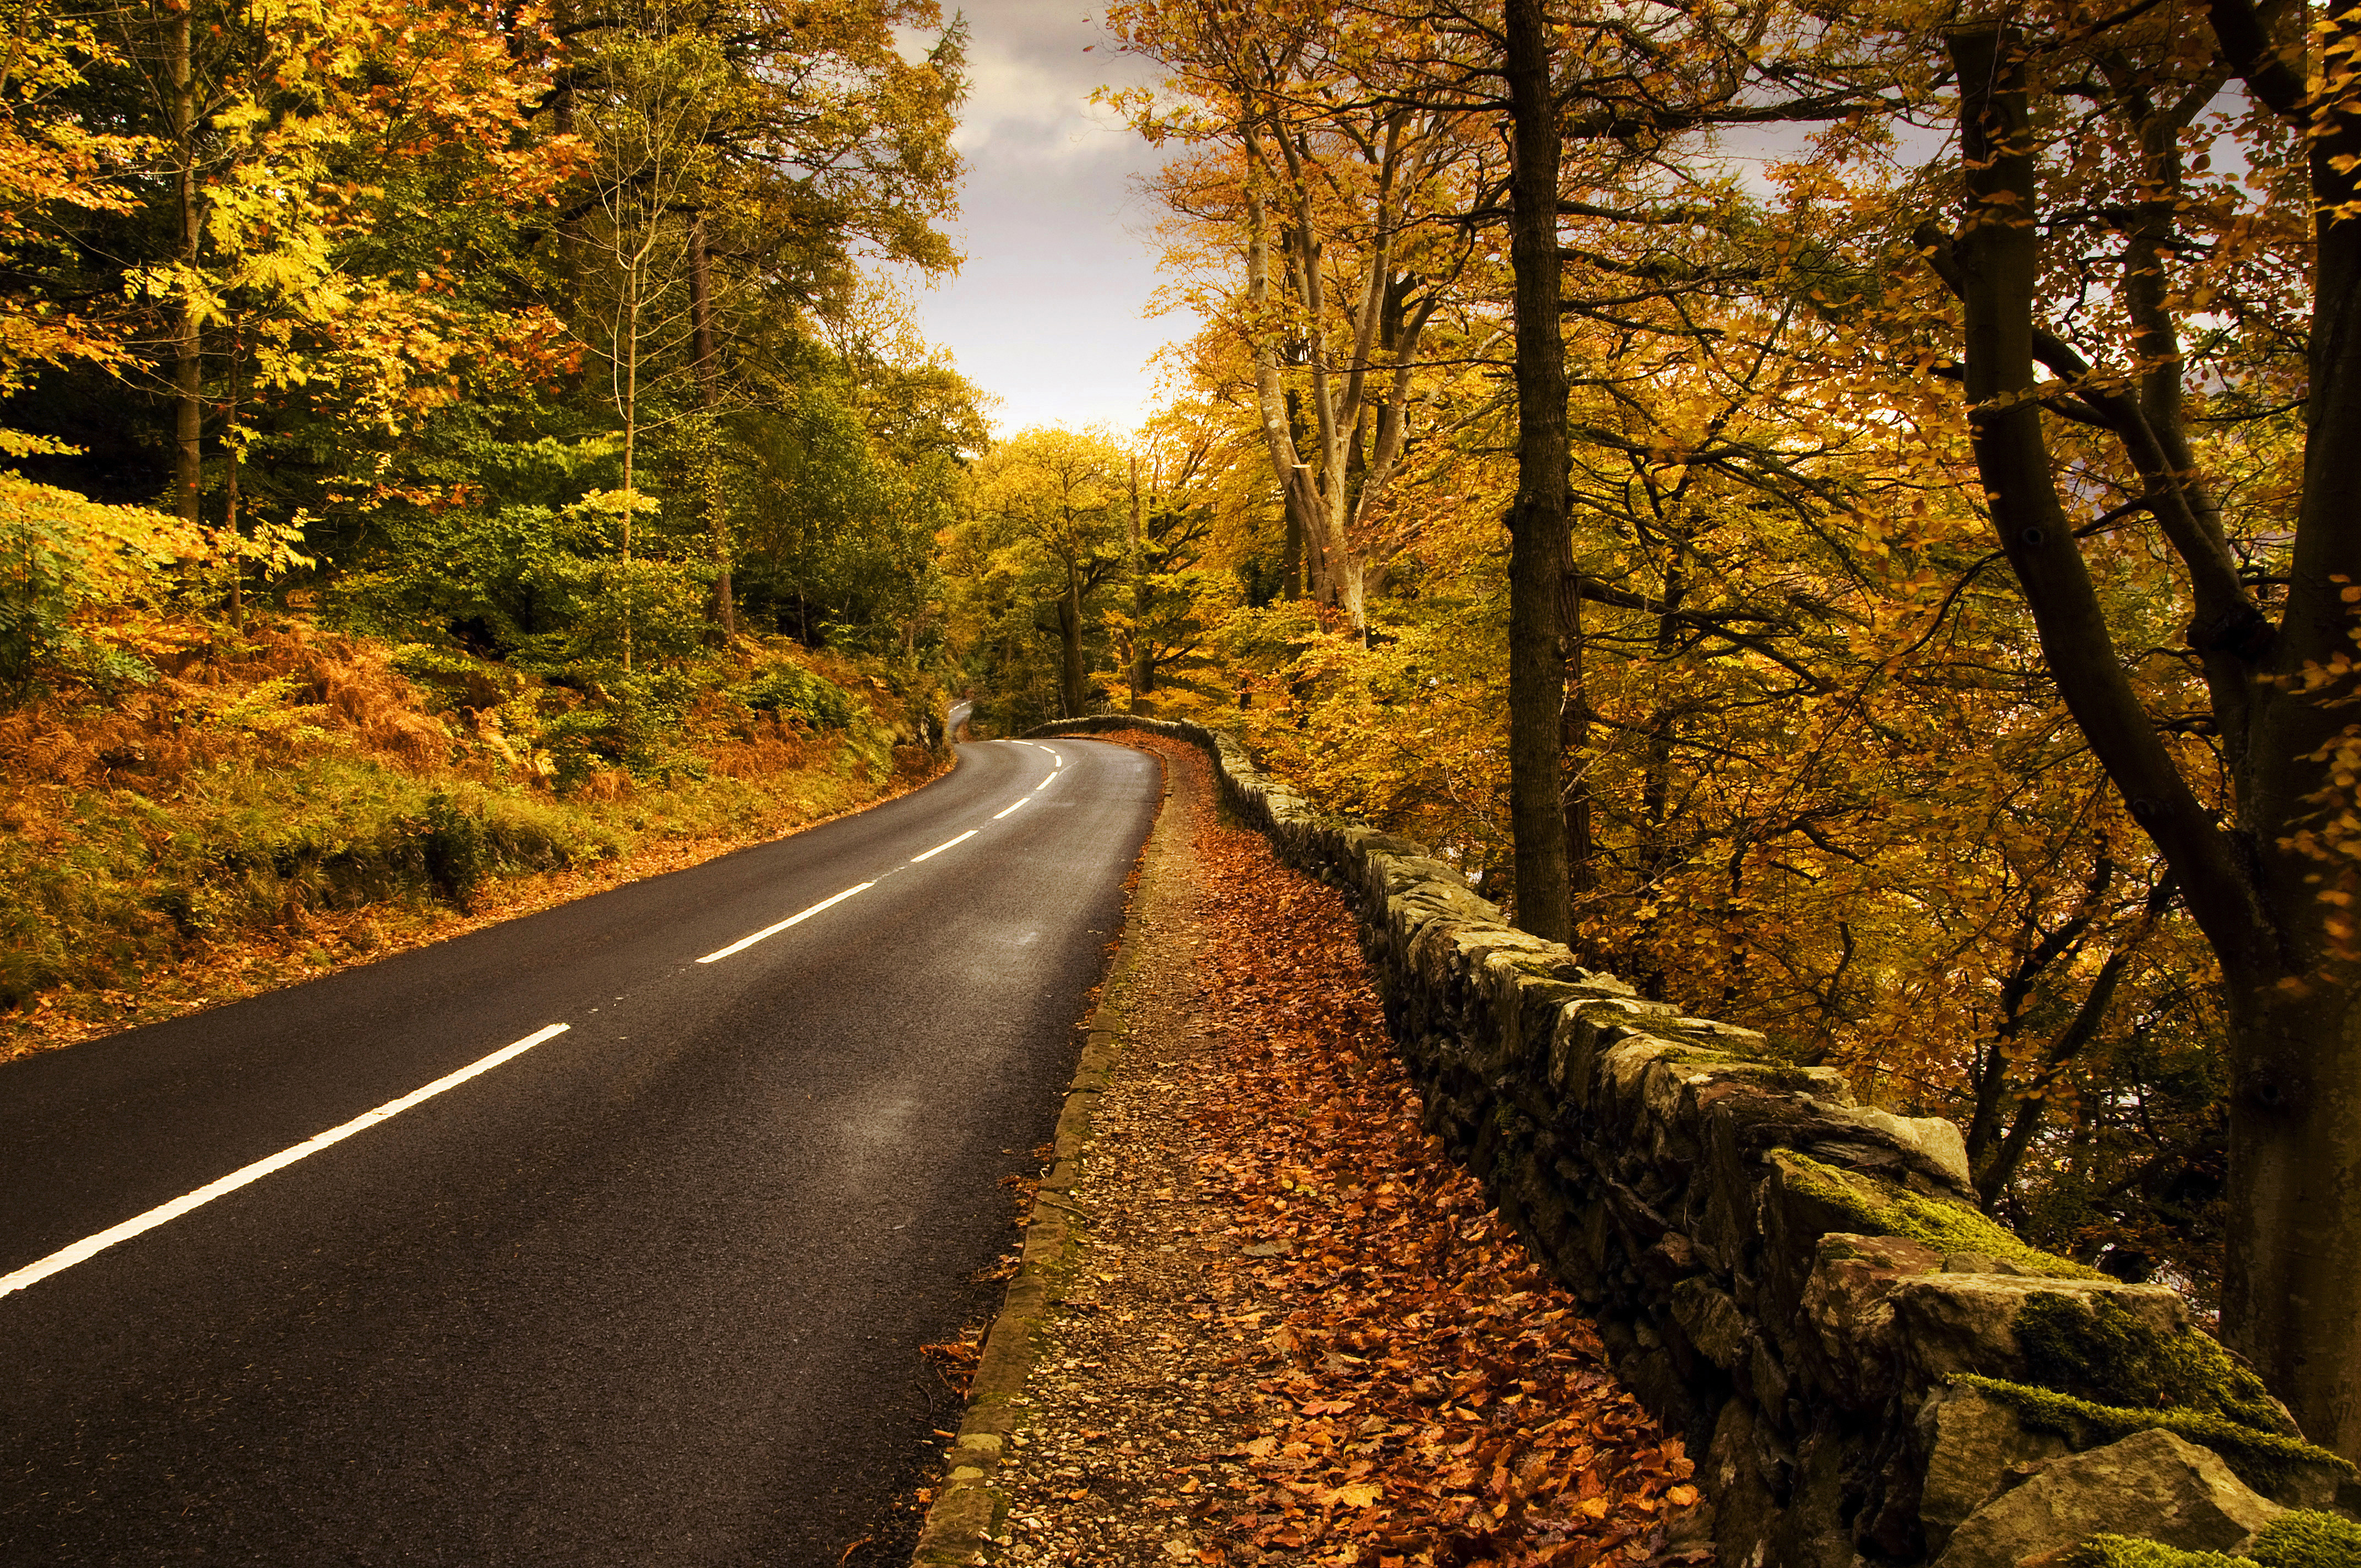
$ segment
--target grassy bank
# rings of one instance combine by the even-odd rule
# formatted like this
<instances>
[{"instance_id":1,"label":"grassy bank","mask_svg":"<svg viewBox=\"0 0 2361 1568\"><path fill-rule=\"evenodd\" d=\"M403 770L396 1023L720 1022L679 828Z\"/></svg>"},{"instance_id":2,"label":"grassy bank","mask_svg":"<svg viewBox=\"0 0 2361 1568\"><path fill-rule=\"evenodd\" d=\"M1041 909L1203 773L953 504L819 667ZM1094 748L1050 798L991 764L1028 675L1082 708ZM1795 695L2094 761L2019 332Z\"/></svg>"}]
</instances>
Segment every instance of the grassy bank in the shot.
<instances>
[{"instance_id":1,"label":"grassy bank","mask_svg":"<svg viewBox=\"0 0 2361 1568\"><path fill-rule=\"evenodd\" d=\"M75 689L27 699L0 718L0 1058L40 1049L253 993L774 837L921 783L936 770L899 696L854 665L750 644L716 662L693 691L588 694L522 680L502 667L326 632L294 618L234 633L203 628L150 652L154 678L113 695Z\"/></svg>"}]
</instances>

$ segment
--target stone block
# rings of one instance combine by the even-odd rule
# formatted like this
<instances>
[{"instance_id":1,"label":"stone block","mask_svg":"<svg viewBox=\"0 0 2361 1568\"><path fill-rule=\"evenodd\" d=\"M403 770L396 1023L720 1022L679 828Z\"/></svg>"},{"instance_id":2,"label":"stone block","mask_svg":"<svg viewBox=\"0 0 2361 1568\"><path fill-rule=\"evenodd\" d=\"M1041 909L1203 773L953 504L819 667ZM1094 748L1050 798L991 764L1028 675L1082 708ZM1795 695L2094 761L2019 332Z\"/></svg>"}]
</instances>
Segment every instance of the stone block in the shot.
<instances>
[{"instance_id":1,"label":"stone block","mask_svg":"<svg viewBox=\"0 0 2361 1568\"><path fill-rule=\"evenodd\" d=\"M2059 1435L2025 1428L2013 1409L1970 1386L1952 1386L1935 1391L1924 1403L1917 1417L1916 1451L1924 1456L1917 1512L1928 1554L1940 1553L1955 1530L1990 1498L2015 1468L2059 1458L2068 1452L2066 1441Z\"/></svg>"},{"instance_id":2,"label":"stone block","mask_svg":"<svg viewBox=\"0 0 2361 1568\"><path fill-rule=\"evenodd\" d=\"M2244 1485L2217 1454L2164 1431L2148 1431L2097 1449L2049 1462L2028 1478L1987 1501L1958 1527L1935 1562L1936 1568L2015 1568L2101 1533L2145 1537L2190 1551L2226 1551L2286 1511Z\"/></svg>"},{"instance_id":3,"label":"stone block","mask_svg":"<svg viewBox=\"0 0 2361 1568\"><path fill-rule=\"evenodd\" d=\"M2033 1276L1935 1272L1896 1283L1890 1295L1893 1332L1905 1357L1898 1369L1907 1387L1922 1393L1961 1373L1975 1373L2006 1381L2026 1381L2029 1373L2014 1328L2028 1297L2041 1293L2086 1302L2103 1296L2168 1338L2186 1332L2192 1325L2186 1301L2168 1287Z\"/></svg>"},{"instance_id":4,"label":"stone block","mask_svg":"<svg viewBox=\"0 0 2361 1568\"><path fill-rule=\"evenodd\" d=\"M1730 1297L1702 1276L1694 1276L1675 1285L1669 1294L1672 1312L1701 1355L1725 1372L1734 1371L1748 1355L1753 1341L1744 1318Z\"/></svg>"},{"instance_id":5,"label":"stone block","mask_svg":"<svg viewBox=\"0 0 2361 1568\"><path fill-rule=\"evenodd\" d=\"M1906 1354L1896 1335L1893 1296L1904 1282L1939 1269L1942 1258L1934 1249L1903 1238L1836 1233L1822 1234L1814 1244L1814 1259L1801 1293L1799 1318L1820 1377L1841 1400L1860 1408L1888 1398L1896 1390Z\"/></svg>"}]
</instances>

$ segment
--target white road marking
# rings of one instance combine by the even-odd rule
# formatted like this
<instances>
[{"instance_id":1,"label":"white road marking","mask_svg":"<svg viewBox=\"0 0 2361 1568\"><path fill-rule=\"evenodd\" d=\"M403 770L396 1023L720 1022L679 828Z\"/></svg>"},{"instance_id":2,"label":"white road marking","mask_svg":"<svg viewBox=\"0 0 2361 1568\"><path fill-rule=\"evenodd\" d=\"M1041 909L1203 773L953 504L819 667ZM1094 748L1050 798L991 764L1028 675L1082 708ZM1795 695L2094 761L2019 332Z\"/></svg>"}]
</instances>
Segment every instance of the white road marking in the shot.
<instances>
[{"instance_id":1,"label":"white road marking","mask_svg":"<svg viewBox=\"0 0 2361 1568\"><path fill-rule=\"evenodd\" d=\"M85 1260L112 1246L157 1227L415 1106L494 1068L568 1030L569 1025L562 1023L548 1026L399 1099L388 1102L291 1147L242 1168L202 1188L64 1248L0 1278L0 1297L19 1290Z\"/></svg>"},{"instance_id":2,"label":"white road marking","mask_svg":"<svg viewBox=\"0 0 2361 1568\"><path fill-rule=\"evenodd\" d=\"M866 882L843 891L798 913L697 959L699 963L710 963L741 951L874 885L874 882Z\"/></svg>"},{"instance_id":3,"label":"white road marking","mask_svg":"<svg viewBox=\"0 0 2361 1568\"><path fill-rule=\"evenodd\" d=\"M910 863L914 864L927 860L975 836L979 830L971 829L951 839L912 858Z\"/></svg>"},{"instance_id":4,"label":"white road marking","mask_svg":"<svg viewBox=\"0 0 2361 1568\"><path fill-rule=\"evenodd\" d=\"M1001 819L1013 813L1024 805L1030 796L1019 797L1014 804L994 814L994 820Z\"/></svg>"}]
</instances>

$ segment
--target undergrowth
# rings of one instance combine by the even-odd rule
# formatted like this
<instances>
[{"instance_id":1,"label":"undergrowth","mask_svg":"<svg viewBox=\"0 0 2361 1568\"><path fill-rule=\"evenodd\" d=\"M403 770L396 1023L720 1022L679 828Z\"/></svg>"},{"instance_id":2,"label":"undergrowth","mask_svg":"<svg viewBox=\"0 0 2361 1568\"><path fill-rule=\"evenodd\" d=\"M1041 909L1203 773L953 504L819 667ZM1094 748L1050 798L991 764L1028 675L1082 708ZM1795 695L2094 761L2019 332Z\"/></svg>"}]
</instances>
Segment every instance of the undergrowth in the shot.
<instances>
[{"instance_id":1,"label":"undergrowth","mask_svg":"<svg viewBox=\"0 0 2361 1568\"><path fill-rule=\"evenodd\" d=\"M34 696L0 714L0 1057L141 1021L427 938L515 898L521 884L574 872L620 873L651 858L679 864L678 847L747 842L850 808L932 771L931 752L895 742L906 720L895 694L849 663L778 649L743 652L675 690L585 694L521 676L501 665L334 634L291 617L236 633L192 624L181 640L150 651L151 677L112 693L73 686Z\"/></svg>"}]
</instances>

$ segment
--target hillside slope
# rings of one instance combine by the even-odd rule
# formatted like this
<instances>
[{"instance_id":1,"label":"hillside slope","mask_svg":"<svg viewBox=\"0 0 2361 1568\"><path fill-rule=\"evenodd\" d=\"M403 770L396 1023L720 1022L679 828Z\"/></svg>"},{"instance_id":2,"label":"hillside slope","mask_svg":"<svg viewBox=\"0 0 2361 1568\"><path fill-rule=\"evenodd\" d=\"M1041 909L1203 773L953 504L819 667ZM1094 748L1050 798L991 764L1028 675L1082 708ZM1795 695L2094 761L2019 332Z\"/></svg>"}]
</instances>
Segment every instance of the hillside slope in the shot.
<instances>
[{"instance_id":1,"label":"hillside slope","mask_svg":"<svg viewBox=\"0 0 2361 1568\"><path fill-rule=\"evenodd\" d=\"M895 794L928 778L947 761L923 745L930 688L902 695L851 662L744 641L660 701L573 690L450 653L329 632L300 616L282 616L236 632L194 624L145 650L153 678L108 695L77 687L29 697L0 717L0 1059L249 994L723 852Z\"/></svg>"}]
</instances>

